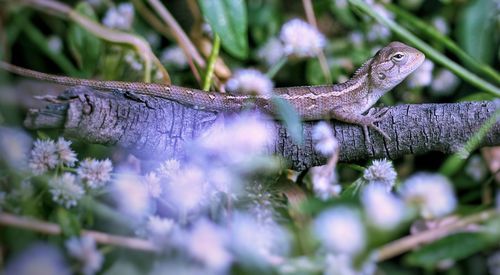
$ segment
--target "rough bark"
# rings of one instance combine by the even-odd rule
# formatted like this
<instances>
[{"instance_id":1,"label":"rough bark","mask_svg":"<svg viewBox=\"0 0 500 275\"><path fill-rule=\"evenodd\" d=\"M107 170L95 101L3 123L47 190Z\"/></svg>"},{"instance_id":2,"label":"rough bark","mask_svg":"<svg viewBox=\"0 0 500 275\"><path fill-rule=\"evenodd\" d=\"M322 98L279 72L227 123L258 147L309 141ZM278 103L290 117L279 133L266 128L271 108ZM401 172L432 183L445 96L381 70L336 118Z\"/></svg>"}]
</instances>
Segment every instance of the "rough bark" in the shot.
<instances>
[{"instance_id":1,"label":"rough bark","mask_svg":"<svg viewBox=\"0 0 500 275\"><path fill-rule=\"evenodd\" d=\"M186 142L199 136L213 124L217 117L215 113L199 110L168 100L118 92L100 92L84 87L73 87L57 98L57 102L49 104L45 109L31 109L25 121L25 126L31 129L62 128L65 136L87 142L119 146L130 150L140 157L147 158L181 158L185 152ZM438 151L449 153L458 151L474 133L490 118L494 115L500 103L484 101L443 104L429 104L403 105L391 107L386 119L377 125L390 136L391 141L384 140L377 132L370 131L372 142L370 147L366 145L363 133L359 126L332 121L334 132L341 145L340 161L348 162L370 158L387 158L394 159L406 154L421 154L431 151ZM303 145L297 145L290 136L284 126L278 122L271 122L277 133L276 143L269 150L285 157L296 170L323 164L325 160L314 150L311 134L315 122L304 122L303 127L304 141ZM497 115L497 121L478 146L492 146L500 144L500 122Z\"/></svg>"}]
</instances>

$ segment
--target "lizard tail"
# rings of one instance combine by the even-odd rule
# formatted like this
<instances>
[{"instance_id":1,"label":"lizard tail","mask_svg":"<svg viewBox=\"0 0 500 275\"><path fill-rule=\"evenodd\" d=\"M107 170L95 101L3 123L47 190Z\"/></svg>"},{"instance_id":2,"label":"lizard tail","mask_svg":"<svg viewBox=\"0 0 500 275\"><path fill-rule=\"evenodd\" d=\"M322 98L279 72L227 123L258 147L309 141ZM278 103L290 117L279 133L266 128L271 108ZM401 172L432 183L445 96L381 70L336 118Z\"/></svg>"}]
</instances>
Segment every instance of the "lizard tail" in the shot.
<instances>
[{"instance_id":1,"label":"lizard tail","mask_svg":"<svg viewBox=\"0 0 500 275\"><path fill-rule=\"evenodd\" d=\"M153 83L114 81L108 81L78 78L55 75L40 72L24 68L2 61L0 61L0 69L22 76L55 83L68 86L87 86L95 89L114 90L124 91L133 93L158 97L176 101L182 104L190 105L202 109L218 111L234 111L242 109L244 106L245 98L237 98L230 99L226 94L205 92L199 90Z\"/></svg>"}]
</instances>

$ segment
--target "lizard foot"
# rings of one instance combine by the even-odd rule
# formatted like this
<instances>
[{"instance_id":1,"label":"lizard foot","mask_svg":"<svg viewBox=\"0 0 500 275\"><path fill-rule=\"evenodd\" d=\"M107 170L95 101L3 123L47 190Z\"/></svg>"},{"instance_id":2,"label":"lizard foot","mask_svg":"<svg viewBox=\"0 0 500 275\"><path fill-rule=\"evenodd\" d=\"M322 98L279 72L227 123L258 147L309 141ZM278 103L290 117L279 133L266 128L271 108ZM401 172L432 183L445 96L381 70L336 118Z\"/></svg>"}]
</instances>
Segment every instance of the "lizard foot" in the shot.
<instances>
[{"instance_id":1,"label":"lizard foot","mask_svg":"<svg viewBox=\"0 0 500 275\"><path fill-rule=\"evenodd\" d=\"M370 144L370 140L368 134L368 127L369 127L375 130L383 136L386 140L391 141L390 137L383 131L377 126L373 123L376 123L384 119L384 117L388 114L389 108L384 108L377 110L373 108L371 108L368 112L363 118L360 122L360 124L363 128L364 134L366 139Z\"/></svg>"}]
</instances>

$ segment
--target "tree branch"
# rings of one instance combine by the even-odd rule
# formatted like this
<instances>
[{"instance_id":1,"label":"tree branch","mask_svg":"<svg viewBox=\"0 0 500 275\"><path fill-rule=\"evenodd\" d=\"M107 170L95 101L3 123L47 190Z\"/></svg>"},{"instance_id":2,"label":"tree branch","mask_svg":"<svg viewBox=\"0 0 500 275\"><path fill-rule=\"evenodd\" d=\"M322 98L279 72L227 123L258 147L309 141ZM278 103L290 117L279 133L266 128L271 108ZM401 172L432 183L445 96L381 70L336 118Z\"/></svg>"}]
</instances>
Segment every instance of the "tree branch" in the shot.
<instances>
[{"instance_id":1,"label":"tree branch","mask_svg":"<svg viewBox=\"0 0 500 275\"><path fill-rule=\"evenodd\" d=\"M213 124L217 117L216 113L195 109L169 100L119 92L101 92L85 87L73 87L58 97L56 103L51 103L44 109L30 109L24 124L28 129L62 128L65 136L86 142L120 146L131 151L139 157L150 158L182 158L188 141L199 136ZM384 140L378 133L371 131L372 146L368 148L365 142L362 130L359 126L332 121L334 132L341 145L340 161L349 162L370 158L387 158L394 159L406 154L421 154L431 151L438 151L449 153L459 151L471 136L476 133L483 123L493 116L500 105L498 101L491 101L442 104L429 104L403 105L391 107L388 115L378 126L390 136L391 141ZM296 145L282 124L272 121L269 126L275 128L277 135L276 142L268 151L284 156L294 169L300 169L323 164L327 160L315 151L310 132L316 122L307 122L303 123L304 145ZM500 145L500 121L497 121L479 145L484 146Z\"/></svg>"}]
</instances>

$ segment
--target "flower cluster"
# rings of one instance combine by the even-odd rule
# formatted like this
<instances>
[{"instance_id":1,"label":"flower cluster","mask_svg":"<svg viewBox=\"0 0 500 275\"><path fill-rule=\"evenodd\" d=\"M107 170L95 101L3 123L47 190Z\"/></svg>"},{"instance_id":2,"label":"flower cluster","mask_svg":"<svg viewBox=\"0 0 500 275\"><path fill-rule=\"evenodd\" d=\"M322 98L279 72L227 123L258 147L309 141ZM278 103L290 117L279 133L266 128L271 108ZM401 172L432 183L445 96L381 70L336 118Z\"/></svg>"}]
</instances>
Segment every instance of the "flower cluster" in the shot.
<instances>
[{"instance_id":1,"label":"flower cluster","mask_svg":"<svg viewBox=\"0 0 500 275\"><path fill-rule=\"evenodd\" d=\"M273 84L271 80L266 76L259 71L254 69L246 69L237 71L227 83L227 89L231 92L237 94L263 95L270 95L273 88Z\"/></svg>"},{"instance_id":2,"label":"flower cluster","mask_svg":"<svg viewBox=\"0 0 500 275\"><path fill-rule=\"evenodd\" d=\"M108 159L101 161L93 159L86 159L80 163L76 169L76 174L68 172L60 173L65 170L75 166L78 160L77 155L71 148L71 142L61 137L56 141L48 139L44 140L36 140L30 153L29 166L34 175L40 175L50 173L55 173L48 182L49 190L52 195L53 201L68 208L75 206L85 193L85 187L92 189L102 188L111 179L112 163Z\"/></svg>"},{"instance_id":3,"label":"flower cluster","mask_svg":"<svg viewBox=\"0 0 500 275\"><path fill-rule=\"evenodd\" d=\"M284 53L288 56L293 56L301 58L317 56L326 45L326 40L323 34L320 33L317 29L301 19L292 19L283 25L280 34L280 38L284 45Z\"/></svg>"}]
</instances>

